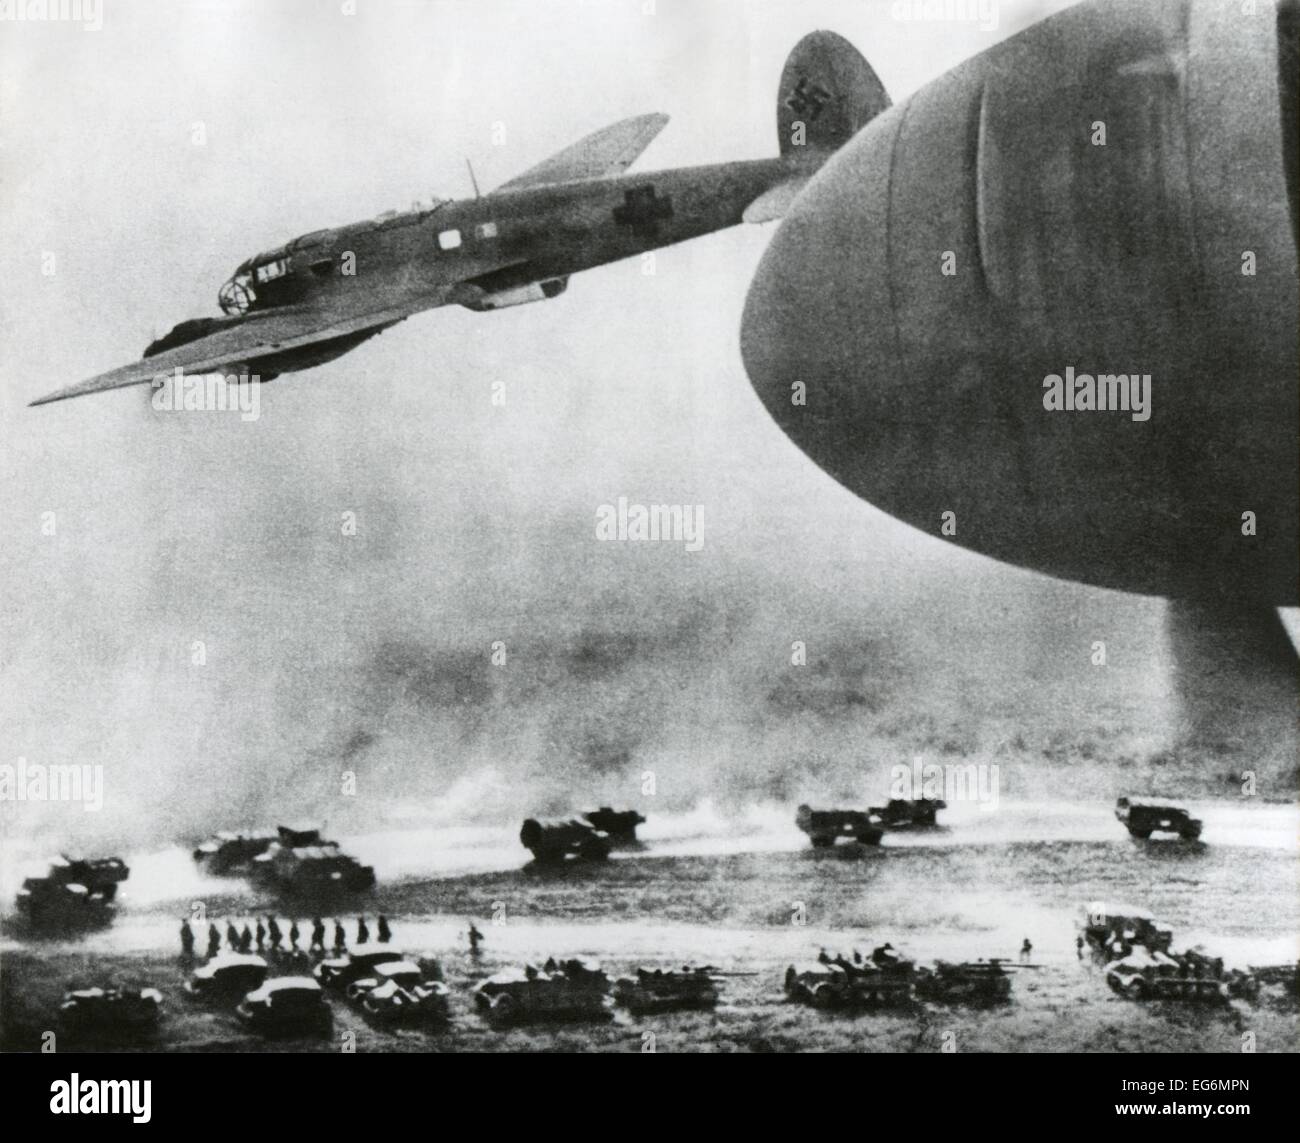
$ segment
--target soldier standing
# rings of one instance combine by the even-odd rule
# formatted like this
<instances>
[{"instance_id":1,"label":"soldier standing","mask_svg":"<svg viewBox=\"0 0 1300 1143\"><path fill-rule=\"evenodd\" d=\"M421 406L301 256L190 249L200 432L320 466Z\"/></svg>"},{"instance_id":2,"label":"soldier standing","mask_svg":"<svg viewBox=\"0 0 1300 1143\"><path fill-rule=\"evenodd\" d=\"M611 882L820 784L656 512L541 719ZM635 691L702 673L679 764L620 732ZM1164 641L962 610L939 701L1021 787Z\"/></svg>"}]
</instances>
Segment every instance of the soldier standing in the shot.
<instances>
[{"instance_id":1,"label":"soldier standing","mask_svg":"<svg viewBox=\"0 0 1300 1143\"><path fill-rule=\"evenodd\" d=\"M207 954L209 958L215 957L220 949L221 939L221 935L215 923L210 923L208 933L208 945Z\"/></svg>"},{"instance_id":2,"label":"soldier standing","mask_svg":"<svg viewBox=\"0 0 1300 1143\"><path fill-rule=\"evenodd\" d=\"M1077 959L1082 960L1084 957L1084 953L1085 939L1081 934L1076 937L1076 949Z\"/></svg>"},{"instance_id":3,"label":"soldier standing","mask_svg":"<svg viewBox=\"0 0 1300 1143\"><path fill-rule=\"evenodd\" d=\"M1029 938L1027 937L1023 940L1020 952L1020 958L1021 962L1027 962L1030 958L1033 947Z\"/></svg>"},{"instance_id":4,"label":"soldier standing","mask_svg":"<svg viewBox=\"0 0 1300 1143\"><path fill-rule=\"evenodd\" d=\"M242 928L240 936L240 953L248 953L251 948L253 940L253 935L249 926L246 922Z\"/></svg>"},{"instance_id":5,"label":"soldier standing","mask_svg":"<svg viewBox=\"0 0 1300 1143\"><path fill-rule=\"evenodd\" d=\"M333 947L336 952L342 952L346 947L346 938L344 930L337 917L334 921Z\"/></svg>"},{"instance_id":6,"label":"soldier standing","mask_svg":"<svg viewBox=\"0 0 1300 1143\"><path fill-rule=\"evenodd\" d=\"M257 919L255 933L256 946L260 953L264 947L266 936L266 928L260 915Z\"/></svg>"},{"instance_id":7,"label":"soldier standing","mask_svg":"<svg viewBox=\"0 0 1300 1143\"><path fill-rule=\"evenodd\" d=\"M480 946L485 936L479 931L471 920L468 931L468 937L471 956L479 956Z\"/></svg>"},{"instance_id":8,"label":"soldier standing","mask_svg":"<svg viewBox=\"0 0 1300 1143\"><path fill-rule=\"evenodd\" d=\"M384 944L388 943L391 938L391 930L386 917L381 913L378 918L377 925L378 934L377 938L379 943Z\"/></svg>"},{"instance_id":9,"label":"soldier standing","mask_svg":"<svg viewBox=\"0 0 1300 1143\"><path fill-rule=\"evenodd\" d=\"M226 938L229 949L233 952L238 950L239 935L232 921L228 920L226 928Z\"/></svg>"},{"instance_id":10,"label":"soldier standing","mask_svg":"<svg viewBox=\"0 0 1300 1143\"><path fill-rule=\"evenodd\" d=\"M182 956L187 959L193 957L194 943L194 936L189 923L188 919L183 919L180 931L180 936L182 951Z\"/></svg>"},{"instance_id":11,"label":"soldier standing","mask_svg":"<svg viewBox=\"0 0 1300 1143\"><path fill-rule=\"evenodd\" d=\"M300 930L295 918L291 923L289 930L289 941L291 948L296 951L300 935Z\"/></svg>"},{"instance_id":12,"label":"soldier standing","mask_svg":"<svg viewBox=\"0 0 1300 1143\"><path fill-rule=\"evenodd\" d=\"M282 941L282 932L274 916L268 916L268 932L272 949L278 951Z\"/></svg>"},{"instance_id":13,"label":"soldier standing","mask_svg":"<svg viewBox=\"0 0 1300 1143\"><path fill-rule=\"evenodd\" d=\"M324 951L325 931L325 926L323 921L320 917L316 917L313 921L311 944L311 948L315 949L319 948L322 952Z\"/></svg>"},{"instance_id":14,"label":"soldier standing","mask_svg":"<svg viewBox=\"0 0 1300 1143\"><path fill-rule=\"evenodd\" d=\"M367 943L369 939L369 930L363 915L358 918L357 935L357 939L356 944L361 945Z\"/></svg>"}]
</instances>

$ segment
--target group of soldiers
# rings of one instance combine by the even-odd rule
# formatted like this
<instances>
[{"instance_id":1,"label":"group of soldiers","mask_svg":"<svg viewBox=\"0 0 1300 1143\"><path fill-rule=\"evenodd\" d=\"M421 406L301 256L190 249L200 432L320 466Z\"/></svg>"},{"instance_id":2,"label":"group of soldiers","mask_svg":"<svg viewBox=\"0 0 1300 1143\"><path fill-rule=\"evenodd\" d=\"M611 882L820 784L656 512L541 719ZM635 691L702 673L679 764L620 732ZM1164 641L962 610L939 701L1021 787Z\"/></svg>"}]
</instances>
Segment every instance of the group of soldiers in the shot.
<instances>
[{"instance_id":1,"label":"group of soldiers","mask_svg":"<svg viewBox=\"0 0 1300 1143\"><path fill-rule=\"evenodd\" d=\"M269 951L278 953L286 944L286 931L274 916L256 917L254 928L246 920L240 929L232 919L226 919L224 941L227 951L242 953ZM310 940L306 946L307 951L326 951L327 928L324 920L318 916L312 919ZM181 954L188 958L194 955L196 943L195 928L187 917L180 927ZM207 957L214 957L222 950L223 932L213 921L207 929ZM333 918L332 949L342 953L348 947L347 936L342 921ZM287 932L287 950L297 952L303 935L297 919L289 921ZM382 944L389 943L392 934L387 918L380 913L376 922L376 941ZM364 915L357 918L356 945L364 945L370 942L371 932Z\"/></svg>"}]
</instances>

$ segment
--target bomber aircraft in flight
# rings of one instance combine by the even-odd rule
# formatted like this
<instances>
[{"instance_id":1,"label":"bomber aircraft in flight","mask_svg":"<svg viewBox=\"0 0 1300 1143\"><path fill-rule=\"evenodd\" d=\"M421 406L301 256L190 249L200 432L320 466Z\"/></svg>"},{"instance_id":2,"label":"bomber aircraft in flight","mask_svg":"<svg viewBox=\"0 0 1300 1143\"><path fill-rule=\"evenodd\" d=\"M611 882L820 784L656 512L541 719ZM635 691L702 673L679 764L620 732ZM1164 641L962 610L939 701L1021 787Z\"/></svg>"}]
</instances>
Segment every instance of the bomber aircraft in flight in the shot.
<instances>
[{"instance_id":1,"label":"bomber aircraft in flight","mask_svg":"<svg viewBox=\"0 0 1300 1143\"><path fill-rule=\"evenodd\" d=\"M484 196L438 204L309 234L245 260L218 292L222 315L186 320L148 346L142 359L40 398L33 405L154 381L174 374L248 374L262 381L329 362L416 312L451 304L485 312L552 298L565 291L571 274L740 224L776 220L811 176L863 126L889 105L884 88L866 61L847 41L829 32L812 32L798 43L785 63L778 96L779 157L639 174L625 172L668 122L662 113L633 117L596 132Z\"/></svg>"}]
</instances>

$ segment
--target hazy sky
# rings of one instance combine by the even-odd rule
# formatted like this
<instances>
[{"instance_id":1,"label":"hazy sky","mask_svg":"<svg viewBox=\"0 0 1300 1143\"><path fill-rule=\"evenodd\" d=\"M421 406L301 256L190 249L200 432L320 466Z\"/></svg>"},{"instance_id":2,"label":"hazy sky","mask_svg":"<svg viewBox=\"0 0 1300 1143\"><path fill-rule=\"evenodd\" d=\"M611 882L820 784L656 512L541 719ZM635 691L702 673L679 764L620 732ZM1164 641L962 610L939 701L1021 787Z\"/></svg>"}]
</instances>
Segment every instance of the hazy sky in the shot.
<instances>
[{"instance_id":1,"label":"hazy sky","mask_svg":"<svg viewBox=\"0 0 1300 1143\"><path fill-rule=\"evenodd\" d=\"M910 530L850 495L803 457L771 422L747 383L736 343L745 290L772 228L741 228L660 252L651 278L635 260L576 276L561 299L487 315L452 308L415 316L335 363L264 388L259 421L153 412L147 386L29 410L30 398L138 357L149 340L183 319L216 312L216 289L243 258L298 234L439 195L468 195L467 156L485 191L604 123L653 110L673 117L638 170L776 155L775 87L786 53L807 30L832 28L863 50L895 98L1065 3L998 3L998 27L896 20L891 2L665 0L363 1L261 2L112 2L99 32L56 23L0 25L0 321L3 625L3 760L104 763L114 812L160 814L189 829L215 797L229 814L252 814L294 774L302 804L332 789L342 759L396 790L413 774L432 796L476 766L600 777L610 795L647 760L718 775L733 791L752 764L757 794L775 794L792 756L875 736L881 755L967 724L971 749L1001 742L1019 709L1059 734L1162 692L1161 604L1058 583L996 564ZM703 506L705 548L597 543L595 510L618 499ZM790 643L802 638L825 682L788 707ZM805 708L841 700L852 716L813 726ZM493 639L507 643L513 676L491 675L486 659ZM1088 666L1091 641L1107 639L1114 669L1102 675ZM1159 745L1161 713L1128 731ZM491 404L493 382L505 383L505 407Z\"/></svg>"}]
</instances>

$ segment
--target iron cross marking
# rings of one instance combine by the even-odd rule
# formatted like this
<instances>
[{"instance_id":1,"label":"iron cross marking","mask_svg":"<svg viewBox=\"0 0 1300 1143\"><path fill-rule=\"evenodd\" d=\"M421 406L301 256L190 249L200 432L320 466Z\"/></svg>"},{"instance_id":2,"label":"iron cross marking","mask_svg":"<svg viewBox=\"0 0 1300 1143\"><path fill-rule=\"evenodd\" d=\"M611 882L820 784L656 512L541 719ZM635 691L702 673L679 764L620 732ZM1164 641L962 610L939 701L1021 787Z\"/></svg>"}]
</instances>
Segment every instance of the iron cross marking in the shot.
<instances>
[{"instance_id":1,"label":"iron cross marking","mask_svg":"<svg viewBox=\"0 0 1300 1143\"><path fill-rule=\"evenodd\" d=\"M670 197L659 198L654 187L649 185L624 191L624 204L613 209L613 217L619 225L629 226L635 234L644 237L658 237L659 223L674 216Z\"/></svg>"},{"instance_id":2,"label":"iron cross marking","mask_svg":"<svg viewBox=\"0 0 1300 1143\"><path fill-rule=\"evenodd\" d=\"M814 122L820 115L825 105L831 99L831 93L817 84L810 85L807 76L801 76L796 86L785 102L786 106L796 114L803 116Z\"/></svg>"}]
</instances>

